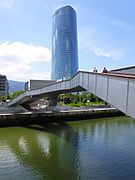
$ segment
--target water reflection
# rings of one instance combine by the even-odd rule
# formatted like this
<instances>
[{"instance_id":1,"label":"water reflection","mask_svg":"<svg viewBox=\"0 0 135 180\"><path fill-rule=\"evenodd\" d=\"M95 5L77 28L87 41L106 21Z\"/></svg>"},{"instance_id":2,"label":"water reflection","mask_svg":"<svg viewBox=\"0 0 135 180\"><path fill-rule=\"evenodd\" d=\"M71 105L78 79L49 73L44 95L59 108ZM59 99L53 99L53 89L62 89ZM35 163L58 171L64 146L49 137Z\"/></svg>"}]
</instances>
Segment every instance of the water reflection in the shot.
<instances>
[{"instance_id":1,"label":"water reflection","mask_svg":"<svg viewBox=\"0 0 135 180\"><path fill-rule=\"evenodd\" d=\"M64 122L62 123L56 123L48 124L50 123L43 124L39 126L35 125L33 125L23 126L26 128L32 129L45 132L53 134L66 141L73 144L73 143L77 142L75 140L74 142L74 137L77 141L78 134L78 133L74 131L70 125Z\"/></svg>"},{"instance_id":2,"label":"water reflection","mask_svg":"<svg viewBox=\"0 0 135 180\"><path fill-rule=\"evenodd\" d=\"M16 154L14 154L8 145L6 146L2 146L0 153L0 161L1 161L0 165L0 169L4 169L6 166L7 171L10 173L16 169L18 169L19 165L19 162L16 156ZM5 175L5 173L3 170L3 175ZM1 143L0 145L1 147Z\"/></svg>"},{"instance_id":3,"label":"water reflection","mask_svg":"<svg viewBox=\"0 0 135 180\"><path fill-rule=\"evenodd\" d=\"M88 121L82 121L66 123L60 123L36 125L27 126L10 128L0 128L0 180L7 179L56 179L86 179L123 179L123 177L131 179L135 178L135 145L134 141L135 137L135 121L126 117L120 117L116 118Z\"/></svg>"},{"instance_id":4,"label":"water reflection","mask_svg":"<svg viewBox=\"0 0 135 180\"><path fill-rule=\"evenodd\" d=\"M66 176L68 180L69 179L79 176L80 170L80 161L79 148L78 143L79 135L78 133L74 131L70 125L66 123L55 123L53 124L43 124L39 126L25 126L25 128L41 131L42 132L38 134L36 139L38 143L40 151L40 154L42 154L42 159L47 162L52 163L51 166L51 171L48 176L54 178L58 177L61 178ZM52 173L52 167L56 167L54 168L56 171ZM47 165L45 168L49 170L50 164L48 168ZM47 132L44 135L43 132ZM50 137L51 134L51 139Z\"/></svg>"},{"instance_id":5,"label":"water reflection","mask_svg":"<svg viewBox=\"0 0 135 180\"><path fill-rule=\"evenodd\" d=\"M20 152L21 150L23 154L24 152L27 156L29 153L29 149L27 140L23 137L20 137L18 141L19 146L20 148Z\"/></svg>"},{"instance_id":6,"label":"water reflection","mask_svg":"<svg viewBox=\"0 0 135 180\"><path fill-rule=\"evenodd\" d=\"M51 145L50 144L49 137L42 135L38 135L37 139L38 137L39 146L41 149L41 150L45 155L45 156L49 158L50 154L50 147Z\"/></svg>"}]
</instances>

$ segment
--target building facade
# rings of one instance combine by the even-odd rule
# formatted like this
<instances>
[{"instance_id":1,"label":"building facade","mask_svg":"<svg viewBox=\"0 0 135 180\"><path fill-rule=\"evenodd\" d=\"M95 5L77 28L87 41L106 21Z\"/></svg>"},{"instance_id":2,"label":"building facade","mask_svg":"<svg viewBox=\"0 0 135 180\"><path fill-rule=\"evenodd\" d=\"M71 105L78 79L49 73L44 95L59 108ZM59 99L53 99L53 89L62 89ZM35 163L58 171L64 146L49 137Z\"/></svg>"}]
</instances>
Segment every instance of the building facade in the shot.
<instances>
[{"instance_id":1,"label":"building facade","mask_svg":"<svg viewBox=\"0 0 135 180\"><path fill-rule=\"evenodd\" d=\"M135 75L135 66L128 66L130 67L125 67L117 69L111 70L110 69L109 73L118 74L123 74L127 75L125 74L130 75Z\"/></svg>"},{"instance_id":2,"label":"building facade","mask_svg":"<svg viewBox=\"0 0 135 180\"><path fill-rule=\"evenodd\" d=\"M9 91L9 85L7 79L5 75L0 75L0 94L3 96L7 95L7 94Z\"/></svg>"},{"instance_id":3,"label":"building facade","mask_svg":"<svg viewBox=\"0 0 135 180\"><path fill-rule=\"evenodd\" d=\"M70 6L65 6L55 11L55 12L52 18L52 70L51 79L53 80L68 79L72 77L78 70L78 52L77 33L76 13L75 10Z\"/></svg>"},{"instance_id":4,"label":"building facade","mask_svg":"<svg viewBox=\"0 0 135 180\"><path fill-rule=\"evenodd\" d=\"M51 85L57 81L47 80L30 80L30 81L25 83L25 91L39 89L39 88L43 88L43 87Z\"/></svg>"}]
</instances>

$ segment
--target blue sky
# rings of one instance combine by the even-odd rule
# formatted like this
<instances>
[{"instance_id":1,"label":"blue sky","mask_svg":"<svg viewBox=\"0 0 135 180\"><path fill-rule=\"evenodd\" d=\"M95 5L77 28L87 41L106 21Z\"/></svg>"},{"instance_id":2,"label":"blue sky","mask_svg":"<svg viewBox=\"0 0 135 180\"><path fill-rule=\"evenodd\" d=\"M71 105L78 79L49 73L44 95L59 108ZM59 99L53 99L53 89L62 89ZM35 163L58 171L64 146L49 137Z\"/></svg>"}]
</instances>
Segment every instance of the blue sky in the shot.
<instances>
[{"instance_id":1,"label":"blue sky","mask_svg":"<svg viewBox=\"0 0 135 180\"><path fill-rule=\"evenodd\" d=\"M103 67L107 67L108 70L134 65L135 53L135 14L134 10L135 4L135 0L89 0L85 1L77 0L37 0L39 1L31 0L0 0L0 73L7 75L8 79L23 81L27 81L30 79L50 79L51 69L51 44L52 22L52 16L56 9L66 5L71 5L76 10L77 16L78 41L79 70L92 70L95 65L99 71L102 71Z\"/></svg>"}]
</instances>

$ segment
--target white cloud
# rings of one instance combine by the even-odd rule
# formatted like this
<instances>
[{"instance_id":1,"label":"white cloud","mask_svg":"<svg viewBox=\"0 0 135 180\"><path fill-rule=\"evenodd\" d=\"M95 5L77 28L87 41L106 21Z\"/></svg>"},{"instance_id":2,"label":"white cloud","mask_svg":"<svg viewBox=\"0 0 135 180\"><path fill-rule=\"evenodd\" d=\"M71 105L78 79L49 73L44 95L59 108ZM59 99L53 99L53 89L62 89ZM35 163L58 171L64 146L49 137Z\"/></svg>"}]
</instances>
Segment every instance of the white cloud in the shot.
<instances>
[{"instance_id":1,"label":"white cloud","mask_svg":"<svg viewBox=\"0 0 135 180\"><path fill-rule=\"evenodd\" d=\"M40 78L44 79L47 78L47 80L50 76L50 73L45 71L45 73L40 73L40 71L39 69L39 73L35 73L32 68L33 61L34 62L38 62L39 64L50 61L51 59L51 52L48 48L41 46L36 46L32 44L28 44L17 41L18 42L13 42L3 41L5 42L0 42L0 73L3 74L7 75L8 79L28 81L31 78L40 79Z\"/></svg>"},{"instance_id":2,"label":"white cloud","mask_svg":"<svg viewBox=\"0 0 135 180\"><path fill-rule=\"evenodd\" d=\"M27 82L28 81L31 79L43 80L47 80L51 78L50 77L51 73L49 72L42 73L38 72L40 73L35 73L30 71L26 71L26 69L24 69L25 73L22 72L24 71L18 72L20 73L15 72L10 74L8 77L8 79L14 80Z\"/></svg>"},{"instance_id":3,"label":"white cloud","mask_svg":"<svg viewBox=\"0 0 135 180\"><path fill-rule=\"evenodd\" d=\"M0 6L4 8L9 9L9 10L12 9L13 5L15 1L16 0L0 0Z\"/></svg>"},{"instance_id":4,"label":"white cloud","mask_svg":"<svg viewBox=\"0 0 135 180\"><path fill-rule=\"evenodd\" d=\"M0 43L0 58L2 57L7 59L8 58L12 58L13 61L22 62L26 64L30 64L30 63L38 61L38 62L45 61L49 61L51 58L51 53L49 49L42 46L37 46L30 44L28 44L20 42L13 42L11 43L7 41Z\"/></svg>"},{"instance_id":5,"label":"white cloud","mask_svg":"<svg viewBox=\"0 0 135 180\"><path fill-rule=\"evenodd\" d=\"M86 49L91 53L92 53L97 56L108 58L110 58L116 60L120 59L121 57L120 51L119 53L117 50L112 50L103 48L102 50L102 48L98 48L93 45L89 43L85 43L80 45L80 51L82 49Z\"/></svg>"},{"instance_id":6,"label":"white cloud","mask_svg":"<svg viewBox=\"0 0 135 180\"><path fill-rule=\"evenodd\" d=\"M109 51L100 49L94 49L93 51L95 55L104 57L109 58L116 60L120 58L120 56L118 55L119 54L113 51Z\"/></svg>"},{"instance_id":7,"label":"white cloud","mask_svg":"<svg viewBox=\"0 0 135 180\"><path fill-rule=\"evenodd\" d=\"M115 48L118 46L114 46L113 42L108 44L106 43L108 42L104 41L103 37L100 37L100 40L98 35L99 33L95 29L91 28L87 25L84 26L80 28L80 29L79 44L79 50L87 51L87 53L94 54L96 56L104 57L107 58L115 60L118 60L122 58L123 56L124 51L123 49Z\"/></svg>"}]
</instances>

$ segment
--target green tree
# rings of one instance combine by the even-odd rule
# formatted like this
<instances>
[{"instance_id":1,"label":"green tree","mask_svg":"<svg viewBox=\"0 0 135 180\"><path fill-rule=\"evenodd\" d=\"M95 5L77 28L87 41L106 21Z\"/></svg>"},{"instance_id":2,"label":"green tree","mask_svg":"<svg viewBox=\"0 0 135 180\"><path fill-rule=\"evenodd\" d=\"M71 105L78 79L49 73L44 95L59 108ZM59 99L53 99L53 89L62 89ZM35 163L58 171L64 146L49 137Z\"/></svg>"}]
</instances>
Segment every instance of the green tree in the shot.
<instances>
[{"instance_id":1,"label":"green tree","mask_svg":"<svg viewBox=\"0 0 135 180\"><path fill-rule=\"evenodd\" d=\"M12 99L12 95L9 93L7 93L6 98L7 99Z\"/></svg>"},{"instance_id":2,"label":"green tree","mask_svg":"<svg viewBox=\"0 0 135 180\"><path fill-rule=\"evenodd\" d=\"M12 96L11 99L13 99L19 95L25 92L24 90L18 90L20 91L15 91Z\"/></svg>"},{"instance_id":3,"label":"green tree","mask_svg":"<svg viewBox=\"0 0 135 180\"><path fill-rule=\"evenodd\" d=\"M72 106L85 106L97 103L98 104L103 103L105 102L96 96L92 94L87 92L84 92L80 94L74 94L70 93L72 94L68 93L59 95L59 101L63 103L61 104L70 104Z\"/></svg>"},{"instance_id":4,"label":"green tree","mask_svg":"<svg viewBox=\"0 0 135 180\"><path fill-rule=\"evenodd\" d=\"M1 92L0 95L0 100L1 102L4 98L4 96L2 96Z\"/></svg>"}]
</instances>

